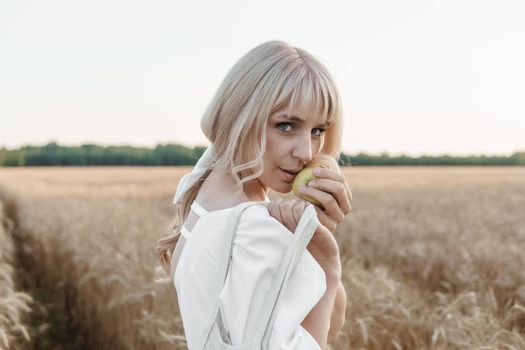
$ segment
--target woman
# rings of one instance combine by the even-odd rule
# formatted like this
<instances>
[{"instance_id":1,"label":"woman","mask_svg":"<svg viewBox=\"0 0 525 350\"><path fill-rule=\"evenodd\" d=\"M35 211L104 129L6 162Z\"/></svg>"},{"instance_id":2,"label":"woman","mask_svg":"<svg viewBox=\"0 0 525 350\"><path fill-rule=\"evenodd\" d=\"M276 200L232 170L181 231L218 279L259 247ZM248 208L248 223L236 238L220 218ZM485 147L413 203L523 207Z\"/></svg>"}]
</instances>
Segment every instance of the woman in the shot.
<instances>
[{"instance_id":1,"label":"woman","mask_svg":"<svg viewBox=\"0 0 525 350\"><path fill-rule=\"evenodd\" d=\"M336 169L322 169L315 183L308 186L303 193L321 202L323 209L315 207L320 224L315 232L280 298L280 306L270 337L270 349L325 349L327 342L334 340L344 323L346 296L341 280L341 266L338 246L332 234L338 225L350 211L351 192L345 178L340 173L336 160L340 153L342 133L342 113L339 93L332 78L324 66L308 52L280 41L270 41L255 47L241 58L229 71L202 118L201 127L211 144L192 171L180 181L174 201L178 206L174 235L159 240L157 248L161 265L176 287L180 311L189 348L197 348L203 331L202 319L208 313L210 305L206 293L210 283L220 277L209 274L216 261L214 253L220 245L220 233L231 210L241 203L252 201L269 204L251 206L243 212L235 236L231 264L220 297L227 334L232 345L244 343L249 339L266 293L300 218L308 203L298 197L269 199L267 195L270 189L280 193L290 193L295 175L316 156L325 155L331 157Z\"/></svg>"}]
</instances>

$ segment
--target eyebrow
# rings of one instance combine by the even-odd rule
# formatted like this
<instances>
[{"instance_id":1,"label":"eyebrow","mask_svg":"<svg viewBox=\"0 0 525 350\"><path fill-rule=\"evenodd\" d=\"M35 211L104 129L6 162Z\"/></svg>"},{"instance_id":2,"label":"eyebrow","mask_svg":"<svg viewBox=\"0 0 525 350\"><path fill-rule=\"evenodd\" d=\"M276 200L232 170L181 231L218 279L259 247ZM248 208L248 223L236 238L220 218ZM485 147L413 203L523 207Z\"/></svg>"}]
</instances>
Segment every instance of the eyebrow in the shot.
<instances>
[{"instance_id":1,"label":"eyebrow","mask_svg":"<svg viewBox=\"0 0 525 350\"><path fill-rule=\"evenodd\" d=\"M276 116L279 118L284 118L302 123L306 121L305 120L297 116L293 115L284 114L280 114ZM327 122L319 124L318 127L328 127L331 123L327 121Z\"/></svg>"}]
</instances>

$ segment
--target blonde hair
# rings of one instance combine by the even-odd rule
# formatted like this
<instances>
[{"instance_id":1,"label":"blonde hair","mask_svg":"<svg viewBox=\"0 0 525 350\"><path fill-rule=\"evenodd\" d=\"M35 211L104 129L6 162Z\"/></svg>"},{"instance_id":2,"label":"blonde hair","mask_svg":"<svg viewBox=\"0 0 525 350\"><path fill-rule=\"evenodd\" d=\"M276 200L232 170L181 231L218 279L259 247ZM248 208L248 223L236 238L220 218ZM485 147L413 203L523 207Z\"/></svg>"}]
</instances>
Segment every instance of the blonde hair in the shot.
<instances>
[{"instance_id":1,"label":"blonde hair","mask_svg":"<svg viewBox=\"0 0 525 350\"><path fill-rule=\"evenodd\" d=\"M201 129L215 147L215 157L212 161L213 165L204 174L184 195L176 211L173 234L159 240L156 249L161 266L171 280L171 256L180 236L180 230L190 210L191 205L201 187L202 183L209 175L214 167L230 173L236 180L241 191L244 184L261 176L263 169L263 156L266 145L266 127L269 116L287 107L296 107L301 114L312 110L321 111L330 125L322 137L320 152L339 160L342 138L342 110L340 96L335 83L329 72L317 58L303 49L292 46L282 41L269 41L255 47L238 60L225 77L212 100L205 111L201 121ZM242 178L241 173L249 174Z\"/></svg>"}]
</instances>

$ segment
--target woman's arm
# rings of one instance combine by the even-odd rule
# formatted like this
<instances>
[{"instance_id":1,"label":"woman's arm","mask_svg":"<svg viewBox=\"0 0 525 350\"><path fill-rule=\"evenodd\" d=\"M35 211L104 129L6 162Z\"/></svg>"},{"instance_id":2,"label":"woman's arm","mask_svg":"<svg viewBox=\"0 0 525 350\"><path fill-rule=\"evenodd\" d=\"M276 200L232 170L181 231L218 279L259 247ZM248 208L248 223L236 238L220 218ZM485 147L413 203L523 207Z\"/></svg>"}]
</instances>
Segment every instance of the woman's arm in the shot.
<instances>
[{"instance_id":1,"label":"woman's arm","mask_svg":"<svg viewBox=\"0 0 525 350\"><path fill-rule=\"evenodd\" d=\"M301 324L302 327L309 332L319 345L322 350L326 349L328 339L331 315L332 315L338 289L338 282L340 279L336 276L331 276L327 273L326 280L326 292L316 305L305 318Z\"/></svg>"},{"instance_id":2,"label":"woman's arm","mask_svg":"<svg viewBox=\"0 0 525 350\"><path fill-rule=\"evenodd\" d=\"M333 310L330 321L330 327L328 333L328 343L334 342L339 334L344 325L345 321L346 310L347 300L346 292L344 286L340 280L337 289L336 296L334 305Z\"/></svg>"}]
</instances>

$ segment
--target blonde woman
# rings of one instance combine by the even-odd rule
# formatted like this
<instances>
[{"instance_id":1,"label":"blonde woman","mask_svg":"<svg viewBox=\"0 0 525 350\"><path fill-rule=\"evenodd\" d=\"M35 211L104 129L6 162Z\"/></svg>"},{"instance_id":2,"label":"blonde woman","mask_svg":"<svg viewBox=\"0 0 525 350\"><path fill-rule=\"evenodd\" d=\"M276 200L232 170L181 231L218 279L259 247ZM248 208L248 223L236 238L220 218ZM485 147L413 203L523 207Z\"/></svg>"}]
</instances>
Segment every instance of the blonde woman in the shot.
<instances>
[{"instance_id":1,"label":"blonde woman","mask_svg":"<svg viewBox=\"0 0 525 350\"><path fill-rule=\"evenodd\" d=\"M307 186L304 193L323 204L315 209L320 223L279 298L279 308L269 339L269 349L325 349L327 343L335 340L345 321L346 295L341 282L341 265L338 246L332 234L337 226L351 210L351 193L346 179L341 175L336 161L340 153L342 133L342 113L340 97L332 77L318 59L304 50L280 41L270 41L253 48L238 61L227 74L202 118L201 128L211 143L191 173L185 175L178 186L174 201L178 207L173 235L159 240L157 250L161 264L177 291L178 302L189 349L202 348L203 321L210 311L210 299L207 292L219 277L211 273L217 258L214 253L221 244L219 231L224 228L228 215L236 206L246 202L260 202L268 205L252 205L242 213L234 239L230 265L220 297L222 316L229 344L238 345L248 341L265 296L301 216L310 203L296 197L268 199L269 189L279 193L290 193L295 175L316 156L323 155L331 159L334 167L321 169L314 184Z\"/></svg>"}]
</instances>

